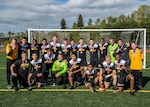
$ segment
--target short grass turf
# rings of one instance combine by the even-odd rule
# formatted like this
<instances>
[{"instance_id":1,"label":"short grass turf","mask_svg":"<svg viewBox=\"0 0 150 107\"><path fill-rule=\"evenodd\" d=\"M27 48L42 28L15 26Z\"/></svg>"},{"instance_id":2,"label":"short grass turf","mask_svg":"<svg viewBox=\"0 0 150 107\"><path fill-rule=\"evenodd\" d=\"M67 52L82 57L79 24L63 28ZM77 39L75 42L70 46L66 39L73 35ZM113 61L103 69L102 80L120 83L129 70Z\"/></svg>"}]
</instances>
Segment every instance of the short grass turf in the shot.
<instances>
[{"instance_id":1,"label":"short grass turf","mask_svg":"<svg viewBox=\"0 0 150 107\"><path fill-rule=\"evenodd\" d=\"M114 107L149 107L150 103L150 93L146 93L138 92L135 93L135 96L131 96L128 92L119 93L121 92L114 93L110 92L99 92L95 94L94 94L90 92L76 92L72 91L64 92L47 92L41 91L43 92L15 92L17 93L9 92L0 92L0 107L46 107L84 107L82 106L89 107ZM4 53L0 53L0 87L1 89L5 89L6 87L6 69L5 64L6 66L6 60L5 55ZM147 70L143 70L143 76L144 86L143 90L150 90L150 71L148 68ZM150 68L150 55L147 55L147 66L149 66ZM45 87L41 87L44 89L48 89L55 88L51 86L47 86ZM86 87L82 86L77 89L86 89L84 88ZM57 90L57 88L61 88L61 86L59 87L55 87Z\"/></svg>"}]
</instances>

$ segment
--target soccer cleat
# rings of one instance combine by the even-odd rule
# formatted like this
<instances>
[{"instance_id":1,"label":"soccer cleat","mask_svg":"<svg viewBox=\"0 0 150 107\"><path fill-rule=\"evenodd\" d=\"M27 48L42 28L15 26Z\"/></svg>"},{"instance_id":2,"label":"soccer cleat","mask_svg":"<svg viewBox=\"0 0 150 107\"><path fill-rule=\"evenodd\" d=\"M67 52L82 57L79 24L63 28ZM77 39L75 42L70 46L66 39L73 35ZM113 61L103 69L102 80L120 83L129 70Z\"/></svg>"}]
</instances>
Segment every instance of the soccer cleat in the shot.
<instances>
[{"instance_id":1,"label":"soccer cleat","mask_svg":"<svg viewBox=\"0 0 150 107\"><path fill-rule=\"evenodd\" d=\"M95 88L92 88L91 92L93 93L97 93L96 92Z\"/></svg>"},{"instance_id":2,"label":"soccer cleat","mask_svg":"<svg viewBox=\"0 0 150 107\"><path fill-rule=\"evenodd\" d=\"M14 88L13 92L17 92L18 91L18 87L14 87Z\"/></svg>"},{"instance_id":3,"label":"soccer cleat","mask_svg":"<svg viewBox=\"0 0 150 107\"><path fill-rule=\"evenodd\" d=\"M140 90L143 88L140 84L138 87L139 91Z\"/></svg>"},{"instance_id":4,"label":"soccer cleat","mask_svg":"<svg viewBox=\"0 0 150 107\"><path fill-rule=\"evenodd\" d=\"M28 89L28 91L32 91L32 86L29 86Z\"/></svg>"},{"instance_id":5,"label":"soccer cleat","mask_svg":"<svg viewBox=\"0 0 150 107\"><path fill-rule=\"evenodd\" d=\"M7 89L12 89L12 87L9 83L9 85L7 85Z\"/></svg>"},{"instance_id":6,"label":"soccer cleat","mask_svg":"<svg viewBox=\"0 0 150 107\"><path fill-rule=\"evenodd\" d=\"M67 88L66 85L63 85L63 89L66 89Z\"/></svg>"},{"instance_id":7,"label":"soccer cleat","mask_svg":"<svg viewBox=\"0 0 150 107\"><path fill-rule=\"evenodd\" d=\"M54 83L51 85L55 87L56 85L56 83Z\"/></svg>"},{"instance_id":8,"label":"soccer cleat","mask_svg":"<svg viewBox=\"0 0 150 107\"><path fill-rule=\"evenodd\" d=\"M131 97L132 96L135 96L134 92L130 92Z\"/></svg>"},{"instance_id":9,"label":"soccer cleat","mask_svg":"<svg viewBox=\"0 0 150 107\"><path fill-rule=\"evenodd\" d=\"M114 85L112 89L115 94L117 89L117 86Z\"/></svg>"},{"instance_id":10,"label":"soccer cleat","mask_svg":"<svg viewBox=\"0 0 150 107\"><path fill-rule=\"evenodd\" d=\"M73 85L69 88L71 89L75 89Z\"/></svg>"},{"instance_id":11,"label":"soccer cleat","mask_svg":"<svg viewBox=\"0 0 150 107\"><path fill-rule=\"evenodd\" d=\"M105 89L103 85L100 85L99 90L100 90L104 91Z\"/></svg>"}]
</instances>

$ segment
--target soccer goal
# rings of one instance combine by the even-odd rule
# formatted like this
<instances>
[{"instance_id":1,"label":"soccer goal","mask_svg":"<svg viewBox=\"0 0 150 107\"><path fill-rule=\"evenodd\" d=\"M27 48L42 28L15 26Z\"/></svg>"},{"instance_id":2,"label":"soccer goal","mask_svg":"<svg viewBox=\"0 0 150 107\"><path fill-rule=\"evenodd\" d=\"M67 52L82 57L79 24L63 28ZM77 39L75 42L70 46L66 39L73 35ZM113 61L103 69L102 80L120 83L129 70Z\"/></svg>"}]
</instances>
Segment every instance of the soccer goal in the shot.
<instances>
[{"instance_id":1,"label":"soccer goal","mask_svg":"<svg viewBox=\"0 0 150 107\"><path fill-rule=\"evenodd\" d=\"M84 40L87 45L91 37L92 38L94 39L96 43L99 43L101 37L102 38L103 38L108 42L110 38L114 38L116 41L116 43L118 39L122 39L124 43L127 43L136 42L138 46L139 47L143 49L144 55L143 68L146 68L146 30L145 28L142 28L138 29L28 29L28 41L30 44L32 40L35 39L40 43L43 37L44 38L45 38L49 41L47 42L51 41L53 36L56 35L58 36L58 40L61 44L63 40L63 38L68 38L70 40L74 39L77 44L80 38L83 38ZM87 55L87 59L89 62L89 55ZM28 54L28 58L30 55L30 51Z\"/></svg>"}]
</instances>

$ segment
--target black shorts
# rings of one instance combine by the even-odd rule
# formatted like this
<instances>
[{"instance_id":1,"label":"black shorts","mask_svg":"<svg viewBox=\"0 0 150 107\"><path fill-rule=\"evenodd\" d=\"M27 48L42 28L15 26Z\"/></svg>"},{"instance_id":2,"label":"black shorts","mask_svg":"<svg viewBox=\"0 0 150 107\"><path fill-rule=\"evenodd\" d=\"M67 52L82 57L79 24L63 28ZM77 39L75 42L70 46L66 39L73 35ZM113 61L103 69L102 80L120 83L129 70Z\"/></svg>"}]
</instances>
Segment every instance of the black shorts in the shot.
<instances>
[{"instance_id":1,"label":"black shorts","mask_svg":"<svg viewBox=\"0 0 150 107\"><path fill-rule=\"evenodd\" d=\"M94 66L97 67L98 67L99 59L94 57L92 58L90 58L90 62L94 68Z\"/></svg>"},{"instance_id":2,"label":"black shorts","mask_svg":"<svg viewBox=\"0 0 150 107\"><path fill-rule=\"evenodd\" d=\"M36 81L42 83L44 82L44 76L38 77L37 76L38 72L32 72L33 79L34 78L36 78Z\"/></svg>"},{"instance_id":3,"label":"black shorts","mask_svg":"<svg viewBox=\"0 0 150 107\"><path fill-rule=\"evenodd\" d=\"M111 76L107 78L104 77L106 76L103 76L105 83L110 84L112 80L112 76Z\"/></svg>"},{"instance_id":4,"label":"black shorts","mask_svg":"<svg viewBox=\"0 0 150 107\"><path fill-rule=\"evenodd\" d=\"M84 82L86 87L87 87L87 83L90 83L92 86L92 88L95 84L94 79L88 79L88 80Z\"/></svg>"},{"instance_id":5,"label":"black shorts","mask_svg":"<svg viewBox=\"0 0 150 107\"><path fill-rule=\"evenodd\" d=\"M126 74L122 75L117 75L117 83L118 87L124 87L124 86L128 79L129 74Z\"/></svg>"},{"instance_id":6,"label":"black shorts","mask_svg":"<svg viewBox=\"0 0 150 107\"><path fill-rule=\"evenodd\" d=\"M74 82L76 82L81 83L82 81L82 77L81 72L78 72L73 74L73 78Z\"/></svg>"}]
</instances>

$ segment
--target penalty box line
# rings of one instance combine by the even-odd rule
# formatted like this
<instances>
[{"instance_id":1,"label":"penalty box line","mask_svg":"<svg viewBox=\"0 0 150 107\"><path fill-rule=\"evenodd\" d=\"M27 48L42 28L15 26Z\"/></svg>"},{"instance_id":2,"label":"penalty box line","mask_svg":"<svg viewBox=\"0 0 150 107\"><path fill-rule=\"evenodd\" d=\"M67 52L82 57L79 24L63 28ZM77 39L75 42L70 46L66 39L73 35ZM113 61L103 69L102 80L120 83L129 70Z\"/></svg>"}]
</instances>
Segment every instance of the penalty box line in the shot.
<instances>
[{"instance_id":1,"label":"penalty box line","mask_svg":"<svg viewBox=\"0 0 150 107\"><path fill-rule=\"evenodd\" d=\"M91 90L87 89L72 89L74 90L68 89L34 89L31 91L36 92L88 92ZM0 89L0 92L13 92L13 89ZM139 90L136 92L145 93L150 93L150 90ZM103 91L99 90L95 90L98 92L113 92L113 90L109 90L111 89ZM26 92L29 90L25 89L19 89L20 92ZM130 90L125 90L122 92L130 92Z\"/></svg>"}]
</instances>

